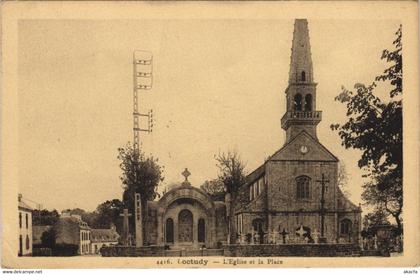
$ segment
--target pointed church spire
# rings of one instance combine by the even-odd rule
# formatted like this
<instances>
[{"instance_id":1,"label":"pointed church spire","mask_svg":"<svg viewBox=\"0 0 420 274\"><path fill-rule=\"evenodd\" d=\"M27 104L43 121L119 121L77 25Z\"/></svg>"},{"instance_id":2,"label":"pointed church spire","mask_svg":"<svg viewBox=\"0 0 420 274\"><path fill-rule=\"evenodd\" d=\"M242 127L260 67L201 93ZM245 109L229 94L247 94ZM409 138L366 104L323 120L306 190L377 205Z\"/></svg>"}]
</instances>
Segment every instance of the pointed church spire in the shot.
<instances>
[{"instance_id":1,"label":"pointed church spire","mask_svg":"<svg viewBox=\"0 0 420 274\"><path fill-rule=\"evenodd\" d=\"M287 110L281 120L281 126L286 132L286 143L291 140L301 132L305 131L317 139L316 126L321 120L322 111L316 111L316 85L313 78L313 70L309 37L308 23L306 19L296 19L294 26L291 59L289 77L289 84L286 91Z\"/></svg>"},{"instance_id":2,"label":"pointed church spire","mask_svg":"<svg viewBox=\"0 0 420 274\"><path fill-rule=\"evenodd\" d=\"M311 53L309 36L308 23L306 19L296 19L295 21L294 28L291 59L289 77L289 84L294 83L302 83L300 82L313 83L313 71Z\"/></svg>"}]
</instances>

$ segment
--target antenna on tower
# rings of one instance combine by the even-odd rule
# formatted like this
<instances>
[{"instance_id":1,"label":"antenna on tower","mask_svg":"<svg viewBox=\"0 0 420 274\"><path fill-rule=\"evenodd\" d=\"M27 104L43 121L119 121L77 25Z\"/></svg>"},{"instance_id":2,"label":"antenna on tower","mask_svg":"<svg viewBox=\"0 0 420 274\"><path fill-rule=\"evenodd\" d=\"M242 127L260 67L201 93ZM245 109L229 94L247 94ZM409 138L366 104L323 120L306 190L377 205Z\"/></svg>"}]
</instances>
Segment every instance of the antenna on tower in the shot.
<instances>
[{"instance_id":1,"label":"antenna on tower","mask_svg":"<svg viewBox=\"0 0 420 274\"><path fill-rule=\"evenodd\" d=\"M151 52L139 50L135 50L133 54L133 119L133 125L134 141L133 139L134 151L138 156L140 152L139 146L140 142L140 131L144 131L150 133L152 132L153 124L153 110L151 109L146 113L141 113L139 107L139 98L138 94L139 90L149 90L152 88L153 78L153 56ZM147 117L148 121L148 128L140 128L140 121L141 117Z\"/></svg>"}]
</instances>

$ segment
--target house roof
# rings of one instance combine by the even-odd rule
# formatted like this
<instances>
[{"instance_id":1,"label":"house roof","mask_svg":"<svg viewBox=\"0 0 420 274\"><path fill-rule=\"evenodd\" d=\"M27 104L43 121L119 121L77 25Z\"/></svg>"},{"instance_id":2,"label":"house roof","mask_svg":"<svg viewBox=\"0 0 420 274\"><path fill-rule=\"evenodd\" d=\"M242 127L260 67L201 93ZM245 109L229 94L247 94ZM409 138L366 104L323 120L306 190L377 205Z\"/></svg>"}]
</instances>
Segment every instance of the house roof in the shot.
<instances>
[{"instance_id":1,"label":"house roof","mask_svg":"<svg viewBox=\"0 0 420 274\"><path fill-rule=\"evenodd\" d=\"M61 225L66 225L66 223L70 223L77 224L80 228L87 229L91 229L86 222L85 222L79 218L71 216L67 216L63 217L60 217L59 221L57 222Z\"/></svg>"},{"instance_id":2,"label":"house roof","mask_svg":"<svg viewBox=\"0 0 420 274\"><path fill-rule=\"evenodd\" d=\"M91 232L91 242L102 242L117 241L120 235L113 229L92 229Z\"/></svg>"},{"instance_id":3,"label":"house roof","mask_svg":"<svg viewBox=\"0 0 420 274\"><path fill-rule=\"evenodd\" d=\"M33 209L28 205L24 202L22 201L18 201L18 205L19 209L29 211L33 211Z\"/></svg>"}]
</instances>

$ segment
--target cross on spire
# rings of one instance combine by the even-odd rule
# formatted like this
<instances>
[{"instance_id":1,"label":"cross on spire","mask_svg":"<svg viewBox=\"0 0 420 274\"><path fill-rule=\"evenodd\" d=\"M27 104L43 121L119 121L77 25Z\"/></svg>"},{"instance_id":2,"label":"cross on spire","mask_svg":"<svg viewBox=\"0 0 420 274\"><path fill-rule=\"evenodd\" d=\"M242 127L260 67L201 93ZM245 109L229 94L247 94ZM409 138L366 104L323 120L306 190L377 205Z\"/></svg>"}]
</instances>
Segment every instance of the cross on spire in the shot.
<instances>
[{"instance_id":1,"label":"cross on spire","mask_svg":"<svg viewBox=\"0 0 420 274\"><path fill-rule=\"evenodd\" d=\"M185 182L188 182L188 178L191 174L188 169L189 168L185 168L185 170L181 173L185 178Z\"/></svg>"}]
</instances>

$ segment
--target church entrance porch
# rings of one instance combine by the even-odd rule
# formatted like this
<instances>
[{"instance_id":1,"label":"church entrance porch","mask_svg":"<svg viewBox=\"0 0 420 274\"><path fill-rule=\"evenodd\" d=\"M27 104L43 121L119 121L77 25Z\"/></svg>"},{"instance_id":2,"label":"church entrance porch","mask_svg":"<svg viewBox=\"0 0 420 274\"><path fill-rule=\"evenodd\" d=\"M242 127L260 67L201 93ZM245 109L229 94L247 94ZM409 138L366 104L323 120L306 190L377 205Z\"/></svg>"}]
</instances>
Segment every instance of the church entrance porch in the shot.
<instances>
[{"instance_id":1,"label":"church entrance porch","mask_svg":"<svg viewBox=\"0 0 420 274\"><path fill-rule=\"evenodd\" d=\"M210 236L206 227L206 222L209 218L204 209L200 205L185 203L185 201L180 201L183 202L170 207L164 216L165 220L165 245L169 245L171 249L197 249L206 246L209 241Z\"/></svg>"}]
</instances>

